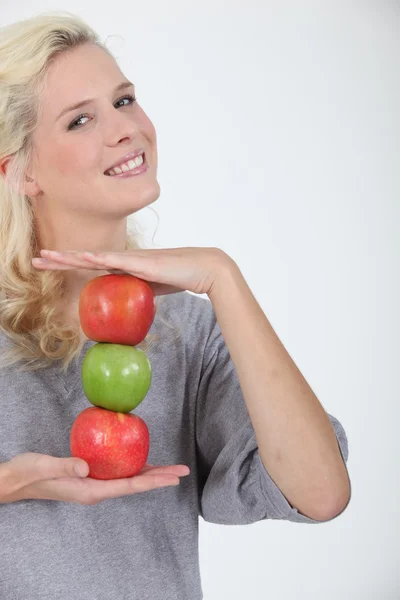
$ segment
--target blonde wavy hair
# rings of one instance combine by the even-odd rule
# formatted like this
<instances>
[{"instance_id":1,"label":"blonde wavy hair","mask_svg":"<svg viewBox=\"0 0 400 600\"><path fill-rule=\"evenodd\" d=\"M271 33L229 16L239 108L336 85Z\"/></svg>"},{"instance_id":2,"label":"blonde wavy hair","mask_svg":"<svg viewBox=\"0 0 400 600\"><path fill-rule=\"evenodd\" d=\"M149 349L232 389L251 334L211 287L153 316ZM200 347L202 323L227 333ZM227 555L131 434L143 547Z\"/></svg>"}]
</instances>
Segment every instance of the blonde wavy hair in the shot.
<instances>
[{"instance_id":1,"label":"blonde wavy hair","mask_svg":"<svg viewBox=\"0 0 400 600\"><path fill-rule=\"evenodd\" d=\"M65 374L70 363L80 355L85 341L80 339L81 331L79 323L75 327L65 324L56 315L56 308L64 292L64 271L39 271L32 266L31 259L40 255L31 200L23 192L23 184L33 156L32 138L40 111L47 70L59 54L84 44L94 44L116 59L94 30L78 16L65 11L43 13L29 19L0 28L0 161L8 156L12 157L5 177L0 177L0 331L12 341L11 348L1 351L1 368L21 363L17 371L33 371L47 367L55 361L60 361L61 368ZM137 225L131 234L127 226L126 250L145 248L139 241L142 236ZM159 340L159 336L148 335L138 347L147 352ZM158 314L161 297L156 297L156 319ZM168 326L174 328L161 319Z\"/></svg>"}]
</instances>

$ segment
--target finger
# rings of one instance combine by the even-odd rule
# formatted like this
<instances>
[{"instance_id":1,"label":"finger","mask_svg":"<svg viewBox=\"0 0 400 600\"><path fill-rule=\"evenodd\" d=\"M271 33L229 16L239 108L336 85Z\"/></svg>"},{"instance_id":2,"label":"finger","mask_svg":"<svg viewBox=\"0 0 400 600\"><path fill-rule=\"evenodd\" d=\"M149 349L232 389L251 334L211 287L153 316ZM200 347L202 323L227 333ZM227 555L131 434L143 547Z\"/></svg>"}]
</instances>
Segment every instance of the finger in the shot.
<instances>
[{"instance_id":1,"label":"finger","mask_svg":"<svg viewBox=\"0 0 400 600\"><path fill-rule=\"evenodd\" d=\"M38 470L41 479L54 479L60 477L86 477L89 472L89 467L85 460L70 458L58 458L45 455L38 460Z\"/></svg>"},{"instance_id":2,"label":"finger","mask_svg":"<svg viewBox=\"0 0 400 600\"><path fill-rule=\"evenodd\" d=\"M125 478L110 480L85 479L85 483L90 484L90 487L85 494L94 502L99 502L107 499L120 497L126 495L131 495L144 492L163 487L174 486L179 485L180 482L179 477L172 475L164 475L160 474L150 475L145 474L143 475L137 475L131 478Z\"/></svg>"},{"instance_id":3,"label":"finger","mask_svg":"<svg viewBox=\"0 0 400 600\"><path fill-rule=\"evenodd\" d=\"M94 265L89 263L82 260L73 259L65 257L62 257L54 260L45 258L34 257L32 260L32 265L37 268L44 270L60 270L83 269L98 270L102 270L101 266Z\"/></svg>"},{"instance_id":4,"label":"finger","mask_svg":"<svg viewBox=\"0 0 400 600\"><path fill-rule=\"evenodd\" d=\"M86 260L92 264L102 265L116 269L127 270L132 273L132 265L134 260L134 272L139 275L145 273L148 269L146 268L147 262L143 262L143 258L146 260L145 256L139 254L129 255L125 252L120 254L115 252L111 254L106 253L97 255L84 252L82 254Z\"/></svg>"},{"instance_id":5,"label":"finger","mask_svg":"<svg viewBox=\"0 0 400 600\"><path fill-rule=\"evenodd\" d=\"M68 251L60 253L55 251L51 251L42 249L40 252L41 256L47 260L60 264L81 265L87 268L89 264L94 268L98 268L94 264L87 259L85 252Z\"/></svg>"},{"instance_id":6,"label":"finger","mask_svg":"<svg viewBox=\"0 0 400 600\"><path fill-rule=\"evenodd\" d=\"M190 474L190 468L185 465L171 465L163 466L145 465L141 471L140 471L139 475L146 474L158 474L175 475L180 477L182 476L186 476Z\"/></svg>"},{"instance_id":7,"label":"finger","mask_svg":"<svg viewBox=\"0 0 400 600\"><path fill-rule=\"evenodd\" d=\"M21 454L11 458L9 462L13 472L17 476L22 476L30 483L41 480L53 479L61 477L86 477L89 471L89 467L85 461L81 459L71 458L60 458L38 453L29 452ZM82 468L82 472L77 472L74 467Z\"/></svg>"},{"instance_id":8,"label":"finger","mask_svg":"<svg viewBox=\"0 0 400 600\"><path fill-rule=\"evenodd\" d=\"M43 270L68 270L76 268L76 267L69 265L65 265L48 260L41 259L36 257L32 259L32 265L36 268Z\"/></svg>"},{"instance_id":9,"label":"finger","mask_svg":"<svg viewBox=\"0 0 400 600\"><path fill-rule=\"evenodd\" d=\"M91 486L88 494L93 502L99 502L105 499L113 498L148 491L162 487L175 486L180 483L180 477L184 477L190 473L190 468L185 465L175 465L157 466L147 463L138 475L128 478L124 478L109 480L98 480L90 478L85 479L85 483Z\"/></svg>"},{"instance_id":10,"label":"finger","mask_svg":"<svg viewBox=\"0 0 400 600\"><path fill-rule=\"evenodd\" d=\"M40 270L79 270L77 269L84 270L82 269L91 270L105 270L101 267L91 266L85 265L87 266L79 265L63 264L50 261L46 261L46 263L36 263L36 259L32 259L32 263L34 267Z\"/></svg>"},{"instance_id":11,"label":"finger","mask_svg":"<svg viewBox=\"0 0 400 600\"><path fill-rule=\"evenodd\" d=\"M40 253L46 260L54 262L57 266L51 268L62 269L64 264L69 268L82 268L92 270L106 270L110 272L121 274L133 274L127 267L125 252L120 254L122 256L106 255L95 257L89 253L82 251L64 251L60 253L51 250L41 249ZM138 271L136 268L135 275L144 274L144 271Z\"/></svg>"}]
</instances>

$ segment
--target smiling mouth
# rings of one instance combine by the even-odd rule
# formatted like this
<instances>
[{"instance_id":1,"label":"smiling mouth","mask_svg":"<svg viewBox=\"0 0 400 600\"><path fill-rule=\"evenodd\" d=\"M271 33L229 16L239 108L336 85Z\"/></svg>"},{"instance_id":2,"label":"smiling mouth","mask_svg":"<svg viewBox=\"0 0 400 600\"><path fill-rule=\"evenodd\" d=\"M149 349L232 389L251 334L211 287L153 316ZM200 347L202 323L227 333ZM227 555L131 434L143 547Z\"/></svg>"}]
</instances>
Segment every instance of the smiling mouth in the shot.
<instances>
[{"instance_id":1,"label":"smiling mouth","mask_svg":"<svg viewBox=\"0 0 400 600\"><path fill-rule=\"evenodd\" d=\"M138 156L142 157L142 163L138 166L133 165L134 159L130 159L124 163L120 163L125 165L125 169L118 165L112 169L108 169L104 173L105 176L112 177L121 177L130 173L135 174L139 174L144 171L148 169L148 164L146 158L145 152L144 152ZM116 169L117 168L121 169L121 173L116 173L112 174L108 172Z\"/></svg>"}]
</instances>

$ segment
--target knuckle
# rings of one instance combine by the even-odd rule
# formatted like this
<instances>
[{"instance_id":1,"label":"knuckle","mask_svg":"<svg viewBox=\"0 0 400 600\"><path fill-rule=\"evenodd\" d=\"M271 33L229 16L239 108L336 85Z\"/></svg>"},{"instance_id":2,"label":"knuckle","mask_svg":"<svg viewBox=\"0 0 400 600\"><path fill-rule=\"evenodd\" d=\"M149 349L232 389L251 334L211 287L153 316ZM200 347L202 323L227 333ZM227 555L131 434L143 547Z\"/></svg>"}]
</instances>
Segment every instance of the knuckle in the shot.
<instances>
[{"instance_id":1,"label":"knuckle","mask_svg":"<svg viewBox=\"0 0 400 600\"><path fill-rule=\"evenodd\" d=\"M145 483L141 477L134 476L129 480L128 485L128 493L134 493L142 491L144 487L144 483Z\"/></svg>"}]
</instances>

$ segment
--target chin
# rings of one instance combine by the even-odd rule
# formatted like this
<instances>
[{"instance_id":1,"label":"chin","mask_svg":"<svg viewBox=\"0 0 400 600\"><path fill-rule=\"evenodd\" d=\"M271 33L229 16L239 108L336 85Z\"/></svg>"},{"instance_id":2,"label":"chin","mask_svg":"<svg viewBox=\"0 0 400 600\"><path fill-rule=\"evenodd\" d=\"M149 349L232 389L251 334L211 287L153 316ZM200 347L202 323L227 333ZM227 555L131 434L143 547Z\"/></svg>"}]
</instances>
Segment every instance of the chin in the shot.
<instances>
[{"instance_id":1,"label":"chin","mask_svg":"<svg viewBox=\"0 0 400 600\"><path fill-rule=\"evenodd\" d=\"M132 214L139 211L157 201L160 195L160 187L157 181L157 185L152 186L151 189L147 189L142 191L144 192L139 195L132 195L123 202L123 198L116 199L113 205L114 208L119 205L120 207L125 206L127 211L124 211L125 216Z\"/></svg>"}]
</instances>

